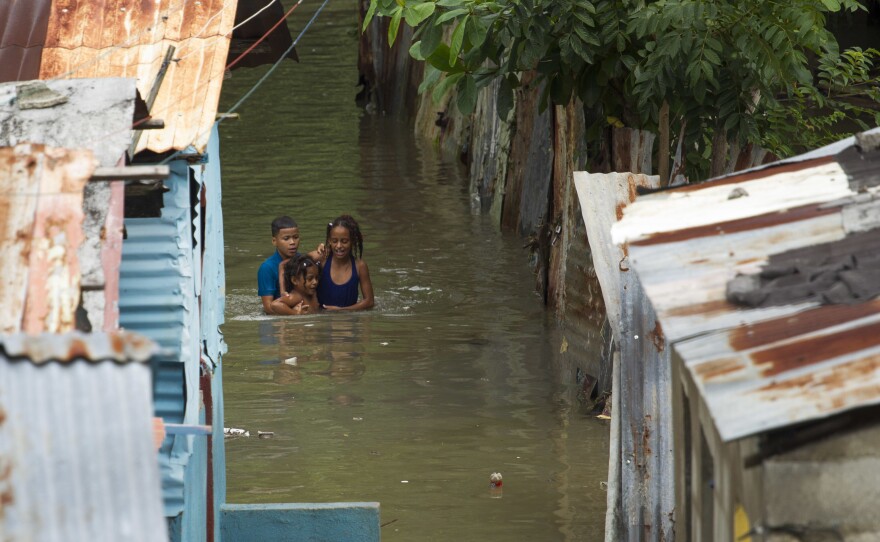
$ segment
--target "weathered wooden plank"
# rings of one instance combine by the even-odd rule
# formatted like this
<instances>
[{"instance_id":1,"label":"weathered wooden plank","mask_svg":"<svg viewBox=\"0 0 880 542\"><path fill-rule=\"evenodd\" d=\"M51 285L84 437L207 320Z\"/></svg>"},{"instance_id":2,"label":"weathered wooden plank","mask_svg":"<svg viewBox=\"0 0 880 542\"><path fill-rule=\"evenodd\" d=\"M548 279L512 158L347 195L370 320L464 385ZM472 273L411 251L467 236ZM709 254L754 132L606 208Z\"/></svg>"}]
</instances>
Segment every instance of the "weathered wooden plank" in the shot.
<instances>
[{"instance_id":1,"label":"weathered wooden plank","mask_svg":"<svg viewBox=\"0 0 880 542\"><path fill-rule=\"evenodd\" d=\"M165 165L151 166L142 165L138 166L110 167L102 167L96 168L89 180L92 182L107 182L123 180L162 180L167 178L170 174L169 166Z\"/></svg>"}]
</instances>

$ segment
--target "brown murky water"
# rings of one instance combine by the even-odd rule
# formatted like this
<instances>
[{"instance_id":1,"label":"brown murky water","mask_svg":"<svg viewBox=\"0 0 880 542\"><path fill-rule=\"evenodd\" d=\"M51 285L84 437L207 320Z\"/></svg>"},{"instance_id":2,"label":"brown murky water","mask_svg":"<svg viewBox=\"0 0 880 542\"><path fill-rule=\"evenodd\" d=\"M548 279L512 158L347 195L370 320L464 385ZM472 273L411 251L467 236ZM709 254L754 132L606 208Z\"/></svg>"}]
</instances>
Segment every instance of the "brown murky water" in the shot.
<instances>
[{"instance_id":1,"label":"brown murky water","mask_svg":"<svg viewBox=\"0 0 880 542\"><path fill-rule=\"evenodd\" d=\"M276 437L227 439L228 499L229 503L380 501L384 540L601 540L604 521L608 426L587 415L577 402L575 376L560 352L561 336L536 295L520 239L498 233L488 220L472 211L460 165L440 160L431 150L417 146L405 121L366 115L354 105L356 73L355 5L332 3L298 47L302 64L285 63L241 110L242 119L222 124L227 282L227 322L223 329L229 348L224 367L226 426L274 432ZM283 318L262 317L256 294L256 268L271 252L269 223L275 215L290 214L298 221L306 248L323 240L325 223L344 211L359 219L366 237L365 254L377 296L377 308L370 312ZM238 72L224 85L223 107L237 99L264 72L262 68ZM487 479L494 470L504 474L503 498L491 497ZM298 32L315 6L304 3L290 27Z\"/></svg>"}]
</instances>

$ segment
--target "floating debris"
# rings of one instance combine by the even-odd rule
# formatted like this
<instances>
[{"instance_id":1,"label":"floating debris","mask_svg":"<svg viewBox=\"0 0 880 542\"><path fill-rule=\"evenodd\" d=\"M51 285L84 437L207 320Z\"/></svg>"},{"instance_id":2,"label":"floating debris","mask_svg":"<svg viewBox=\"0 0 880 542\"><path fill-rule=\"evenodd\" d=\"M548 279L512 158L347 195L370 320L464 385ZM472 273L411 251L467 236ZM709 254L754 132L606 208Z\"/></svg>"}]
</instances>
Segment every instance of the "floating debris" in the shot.
<instances>
[{"instance_id":1,"label":"floating debris","mask_svg":"<svg viewBox=\"0 0 880 542\"><path fill-rule=\"evenodd\" d=\"M382 341L384 342L380 342L380 345L385 346L389 345L390 343L386 341Z\"/></svg>"},{"instance_id":2,"label":"floating debris","mask_svg":"<svg viewBox=\"0 0 880 542\"><path fill-rule=\"evenodd\" d=\"M250 437L250 432L244 429L238 428L224 428L224 437Z\"/></svg>"},{"instance_id":3,"label":"floating debris","mask_svg":"<svg viewBox=\"0 0 880 542\"><path fill-rule=\"evenodd\" d=\"M284 363L289 365L296 366L297 366L297 362L298 360L297 356L293 356L284 360Z\"/></svg>"},{"instance_id":4,"label":"floating debris","mask_svg":"<svg viewBox=\"0 0 880 542\"><path fill-rule=\"evenodd\" d=\"M263 439L270 438L274 437L275 433L271 431L265 431L267 432L259 431L258 432L258 437Z\"/></svg>"},{"instance_id":5,"label":"floating debris","mask_svg":"<svg viewBox=\"0 0 880 542\"><path fill-rule=\"evenodd\" d=\"M493 472L490 476L489 492L491 498L502 498L502 475L497 472Z\"/></svg>"}]
</instances>

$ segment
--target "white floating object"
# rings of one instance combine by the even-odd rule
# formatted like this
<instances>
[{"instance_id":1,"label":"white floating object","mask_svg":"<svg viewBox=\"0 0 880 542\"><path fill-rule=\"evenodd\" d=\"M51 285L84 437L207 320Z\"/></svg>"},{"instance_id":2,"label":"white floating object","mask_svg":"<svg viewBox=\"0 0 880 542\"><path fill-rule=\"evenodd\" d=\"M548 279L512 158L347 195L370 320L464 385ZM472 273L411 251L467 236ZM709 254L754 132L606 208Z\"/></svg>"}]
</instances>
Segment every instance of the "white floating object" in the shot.
<instances>
[{"instance_id":1,"label":"white floating object","mask_svg":"<svg viewBox=\"0 0 880 542\"><path fill-rule=\"evenodd\" d=\"M262 431L258 431L258 437L261 438L270 438L274 437L275 433L271 431L264 432Z\"/></svg>"},{"instance_id":2,"label":"white floating object","mask_svg":"<svg viewBox=\"0 0 880 542\"><path fill-rule=\"evenodd\" d=\"M284 360L284 363L289 365L296 366L297 366L297 360L298 360L297 356L293 356Z\"/></svg>"},{"instance_id":3,"label":"white floating object","mask_svg":"<svg viewBox=\"0 0 880 542\"><path fill-rule=\"evenodd\" d=\"M407 480L401 480L401 483L406 484L410 482Z\"/></svg>"},{"instance_id":4,"label":"white floating object","mask_svg":"<svg viewBox=\"0 0 880 542\"><path fill-rule=\"evenodd\" d=\"M380 342L380 345L385 346L389 345L390 343L386 341L382 341L384 342Z\"/></svg>"},{"instance_id":5,"label":"white floating object","mask_svg":"<svg viewBox=\"0 0 880 542\"><path fill-rule=\"evenodd\" d=\"M249 431L239 428L224 428L224 436L229 437L249 437L250 435Z\"/></svg>"}]
</instances>

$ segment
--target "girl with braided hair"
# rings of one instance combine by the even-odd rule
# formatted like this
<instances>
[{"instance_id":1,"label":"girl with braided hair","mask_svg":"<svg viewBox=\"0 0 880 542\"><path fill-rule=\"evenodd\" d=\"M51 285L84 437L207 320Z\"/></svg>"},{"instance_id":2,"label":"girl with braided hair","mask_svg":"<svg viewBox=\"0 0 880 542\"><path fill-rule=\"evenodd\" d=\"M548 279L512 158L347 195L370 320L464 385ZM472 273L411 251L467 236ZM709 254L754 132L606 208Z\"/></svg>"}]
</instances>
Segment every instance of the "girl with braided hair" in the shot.
<instances>
[{"instance_id":1,"label":"girl with braided hair","mask_svg":"<svg viewBox=\"0 0 880 542\"><path fill-rule=\"evenodd\" d=\"M283 279L285 283L285 289L288 293L274 300L271 306L274 314L289 315L310 314L319 312L320 308L316 292L319 281L320 270L317 262L308 255L297 254L286 261L283 267Z\"/></svg>"},{"instance_id":2,"label":"girl with braided hair","mask_svg":"<svg viewBox=\"0 0 880 542\"><path fill-rule=\"evenodd\" d=\"M372 308L374 304L373 290L367 264L362 258L363 248L363 236L356 220L349 215L341 215L328 225L321 275L318 286L317 294L321 307L327 310L360 310ZM358 288L362 296L358 302Z\"/></svg>"}]
</instances>

